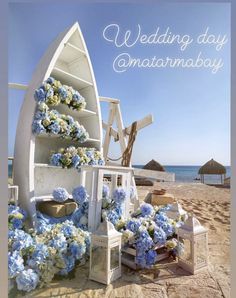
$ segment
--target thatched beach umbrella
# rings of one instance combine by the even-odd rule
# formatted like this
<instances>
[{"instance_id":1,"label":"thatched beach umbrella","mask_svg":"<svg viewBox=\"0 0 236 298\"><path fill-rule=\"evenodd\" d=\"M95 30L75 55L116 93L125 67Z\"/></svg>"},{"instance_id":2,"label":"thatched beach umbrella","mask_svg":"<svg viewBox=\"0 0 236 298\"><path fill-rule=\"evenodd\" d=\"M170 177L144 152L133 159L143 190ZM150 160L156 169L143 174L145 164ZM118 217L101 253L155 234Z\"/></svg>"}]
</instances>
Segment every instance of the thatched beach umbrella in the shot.
<instances>
[{"instance_id":1,"label":"thatched beach umbrella","mask_svg":"<svg viewBox=\"0 0 236 298\"><path fill-rule=\"evenodd\" d=\"M163 166L159 163L156 161L152 159L152 160L147 163L143 168L143 169L157 171L164 171L165 173L165 170Z\"/></svg>"},{"instance_id":2,"label":"thatched beach umbrella","mask_svg":"<svg viewBox=\"0 0 236 298\"><path fill-rule=\"evenodd\" d=\"M201 182L205 183L204 182L204 175L221 175L221 183L223 183L223 175L225 179L226 169L224 166L213 159L211 159L206 163L199 169L198 173L201 177Z\"/></svg>"}]
</instances>

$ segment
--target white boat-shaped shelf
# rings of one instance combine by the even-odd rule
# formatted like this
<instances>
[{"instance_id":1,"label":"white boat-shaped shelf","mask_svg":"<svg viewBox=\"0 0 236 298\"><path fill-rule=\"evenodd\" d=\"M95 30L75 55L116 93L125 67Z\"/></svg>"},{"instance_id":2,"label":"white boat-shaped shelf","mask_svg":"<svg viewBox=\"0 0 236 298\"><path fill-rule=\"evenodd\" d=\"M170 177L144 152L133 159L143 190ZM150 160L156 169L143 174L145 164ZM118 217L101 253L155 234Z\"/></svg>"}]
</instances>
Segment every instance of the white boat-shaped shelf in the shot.
<instances>
[{"instance_id":1,"label":"white boat-shaped shelf","mask_svg":"<svg viewBox=\"0 0 236 298\"><path fill-rule=\"evenodd\" d=\"M35 221L37 200L46 200L50 199L52 192L55 187L65 187L71 193L73 188L79 185L79 172L75 169L65 169L48 165L51 151L71 145L86 147L93 147L102 151L102 124L100 107L96 83L88 51L78 23L75 23L70 29L60 34L56 40L49 47L39 63L34 73L31 81L28 87L20 113L16 136L14 159L14 183L19 186L19 195L21 206L27 210L31 218ZM34 135L32 132L32 123L36 107L36 103L34 99L35 90L50 76L58 80L63 84L71 86L81 94L86 99L86 109L79 111L73 110L62 104L56 107L59 112L65 114L70 115L81 124L83 125L89 134L89 139L83 144L74 141L46 135Z\"/></svg>"}]
</instances>

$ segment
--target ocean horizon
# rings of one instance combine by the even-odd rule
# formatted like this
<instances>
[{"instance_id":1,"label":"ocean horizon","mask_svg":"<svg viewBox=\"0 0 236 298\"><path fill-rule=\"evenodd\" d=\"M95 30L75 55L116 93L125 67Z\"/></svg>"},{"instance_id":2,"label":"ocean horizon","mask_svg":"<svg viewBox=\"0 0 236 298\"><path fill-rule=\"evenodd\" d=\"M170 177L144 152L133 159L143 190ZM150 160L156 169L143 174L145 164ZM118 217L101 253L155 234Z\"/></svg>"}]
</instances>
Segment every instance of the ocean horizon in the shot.
<instances>
[{"instance_id":1,"label":"ocean horizon","mask_svg":"<svg viewBox=\"0 0 236 298\"><path fill-rule=\"evenodd\" d=\"M164 166L166 172L170 172L175 174L175 181L178 182L197 182L196 178L199 178L198 171L201 166L189 166L183 165L185 166L177 165L163 165L163 168ZM220 183L221 179L219 175L205 175L205 183ZM226 177L232 176L231 175L231 167L229 166L225 166L226 170ZM8 178L12 177L12 164L8 164ZM141 168L145 165L133 165L133 167L137 168Z\"/></svg>"}]
</instances>

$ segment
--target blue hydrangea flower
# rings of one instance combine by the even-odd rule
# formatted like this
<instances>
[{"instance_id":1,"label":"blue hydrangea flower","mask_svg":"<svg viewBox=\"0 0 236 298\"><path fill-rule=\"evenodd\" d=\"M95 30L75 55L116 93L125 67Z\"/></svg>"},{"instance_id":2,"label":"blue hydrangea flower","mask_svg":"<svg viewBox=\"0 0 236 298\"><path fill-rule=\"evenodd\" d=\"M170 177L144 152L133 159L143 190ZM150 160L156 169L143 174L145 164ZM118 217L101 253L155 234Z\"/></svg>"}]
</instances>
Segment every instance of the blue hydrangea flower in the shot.
<instances>
[{"instance_id":1,"label":"blue hydrangea flower","mask_svg":"<svg viewBox=\"0 0 236 298\"><path fill-rule=\"evenodd\" d=\"M37 273L31 269L27 269L22 271L17 275L16 280L18 290L29 292L35 289L37 286L39 282L39 277Z\"/></svg>"},{"instance_id":2,"label":"blue hydrangea flower","mask_svg":"<svg viewBox=\"0 0 236 298\"><path fill-rule=\"evenodd\" d=\"M42 234L46 232L49 232L51 230L52 226L51 224L45 223L46 222L42 219L37 218L37 225L36 230L38 234Z\"/></svg>"},{"instance_id":3,"label":"blue hydrangea flower","mask_svg":"<svg viewBox=\"0 0 236 298\"><path fill-rule=\"evenodd\" d=\"M55 153L51 156L50 160L50 164L54 165L55 166L59 166L61 165L61 161L62 155L61 153Z\"/></svg>"},{"instance_id":4,"label":"blue hydrangea flower","mask_svg":"<svg viewBox=\"0 0 236 298\"><path fill-rule=\"evenodd\" d=\"M17 250L20 251L20 250L28 248L33 245L33 240L31 236L22 230L15 229L17 230L14 231L14 235L12 235L11 239L13 239L12 248L13 250Z\"/></svg>"},{"instance_id":5,"label":"blue hydrangea flower","mask_svg":"<svg viewBox=\"0 0 236 298\"><path fill-rule=\"evenodd\" d=\"M94 152L91 150L87 150L86 153L87 157L93 159L94 157Z\"/></svg>"},{"instance_id":6,"label":"blue hydrangea flower","mask_svg":"<svg viewBox=\"0 0 236 298\"><path fill-rule=\"evenodd\" d=\"M44 102L46 97L46 93L42 85L40 88L35 90L34 97L35 99L38 103L43 102Z\"/></svg>"},{"instance_id":7,"label":"blue hydrangea flower","mask_svg":"<svg viewBox=\"0 0 236 298\"><path fill-rule=\"evenodd\" d=\"M71 270L72 271L75 265L75 260L73 256L64 256L65 268L59 271L60 276L61 275L65 275L64 276L68 274Z\"/></svg>"},{"instance_id":8,"label":"blue hydrangea flower","mask_svg":"<svg viewBox=\"0 0 236 298\"><path fill-rule=\"evenodd\" d=\"M28 259L27 263L31 268L35 269L47 259L49 255L48 247L46 245L39 243L37 243L33 253L32 254L31 258Z\"/></svg>"},{"instance_id":9,"label":"blue hydrangea flower","mask_svg":"<svg viewBox=\"0 0 236 298\"><path fill-rule=\"evenodd\" d=\"M88 197L89 197L85 188L86 187L80 186L78 187L76 187L72 192L72 196L75 202L76 202L81 205L83 203L86 201L87 201Z\"/></svg>"},{"instance_id":10,"label":"blue hydrangea flower","mask_svg":"<svg viewBox=\"0 0 236 298\"><path fill-rule=\"evenodd\" d=\"M27 217L27 212L23 209L18 206L12 205L8 205L8 215L19 213L21 213L23 216L24 221Z\"/></svg>"},{"instance_id":11,"label":"blue hydrangea flower","mask_svg":"<svg viewBox=\"0 0 236 298\"><path fill-rule=\"evenodd\" d=\"M147 231L148 230L142 230L141 232L140 230L139 236L136 242L136 245L137 251L141 252L146 251L152 248L154 244L152 239Z\"/></svg>"},{"instance_id":12,"label":"blue hydrangea flower","mask_svg":"<svg viewBox=\"0 0 236 298\"><path fill-rule=\"evenodd\" d=\"M174 234L175 230L173 226L168 222L159 222L159 225L163 230L165 232L167 237L172 236Z\"/></svg>"},{"instance_id":13,"label":"blue hydrangea flower","mask_svg":"<svg viewBox=\"0 0 236 298\"><path fill-rule=\"evenodd\" d=\"M72 157L72 163L74 167L75 167L79 166L80 162L80 158L79 155L76 155Z\"/></svg>"},{"instance_id":14,"label":"blue hydrangea flower","mask_svg":"<svg viewBox=\"0 0 236 298\"><path fill-rule=\"evenodd\" d=\"M48 114L46 112L38 111L40 110L36 111L35 116L34 114L34 119L37 120L42 120L47 118Z\"/></svg>"},{"instance_id":15,"label":"blue hydrangea flower","mask_svg":"<svg viewBox=\"0 0 236 298\"><path fill-rule=\"evenodd\" d=\"M66 236L64 237L69 237L67 238L74 236L75 234L75 227L74 227L72 222L68 222L68 221L64 223L61 229L61 232Z\"/></svg>"},{"instance_id":16,"label":"blue hydrangea flower","mask_svg":"<svg viewBox=\"0 0 236 298\"><path fill-rule=\"evenodd\" d=\"M97 161L95 159L91 159L88 164L91 165L97 165Z\"/></svg>"},{"instance_id":17,"label":"blue hydrangea flower","mask_svg":"<svg viewBox=\"0 0 236 298\"><path fill-rule=\"evenodd\" d=\"M168 221L168 217L163 213L161 212L156 214L154 219L156 223L164 222Z\"/></svg>"},{"instance_id":18,"label":"blue hydrangea flower","mask_svg":"<svg viewBox=\"0 0 236 298\"><path fill-rule=\"evenodd\" d=\"M53 88L49 88L47 92L46 93L46 99L50 97L53 97L54 93Z\"/></svg>"},{"instance_id":19,"label":"blue hydrangea flower","mask_svg":"<svg viewBox=\"0 0 236 298\"><path fill-rule=\"evenodd\" d=\"M81 257L85 254L86 250L86 246L84 245L79 244L75 241L70 244L69 248L71 252L73 257L77 260L81 259Z\"/></svg>"},{"instance_id":20,"label":"blue hydrangea flower","mask_svg":"<svg viewBox=\"0 0 236 298\"><path fill-rule=\"evenodd\" d=\"M13 278L17 276L20 272L24 270L24 261L19 252L18 251L14 251L11 255L10 251L8 254L8 274L10 278Z\"/></svg>"},{"instance_id":21,"label":"blue hydrangea flower","mask_svg":"<svg viewBox=\"0 0 236 298\"><path fill-rule=\"evenodd\" d=\"M108 198L109 196L110 190L108 185L104 184L103 183L102 196L104 198Z\"/></svg>"},{"instance_id":22,"label":"blue hydrangea flower","mask_svg":"<svg viewBox=\"0 0 236 298\"><path fill-rule=\"evenodd\" d=\"M77 127L76 132L75 134L77 139L80 140L83 136L85 131L82 126L78 126L80 127Z\"/></svg>"},{"instance_id":23,"label":"blue hydrangea flower","mask_svg":"<svg viewBox=\"0 0 236 298\"><path fill-rule=\"evenodd\" d=\"M51 240L50 240L48 244L52 247L56 249L61 252L61 253L66 252L67 248L67 242L65 236L62 234L58 234L58 235Z\"/></svg>"},{"instance_id":24,"label":"blue hydrangea flower","mask_svg":"<svg viewBox=\"0 0 236 298\"><path fill-rule=\"evenodd\" d=\"M146 264L146 257L145 252L141 252L139 253L137 252L135 259L135 263L140 266L140 267L145 268Z\"/></svg>"},{"instance_id":25,"label":"blue hydrangea flower","mask_svg":"<svg viewBox=\"0 0 236 298\"><path fill-rule=\"evenodd\" d=\"M84 214L84 210L83 208L79 208L73 212L71 219L76 226L78 226L80 219Z\"/></svg>"},{"instance_id":26,"label":"blue hydrangea flower","mask_svg":"<svg viewBox=\"0 0 236 298\"><path fill-rule=\"evenodd\" d=\"M67 120L70 125L74 125L75 121L74 118L68 115L67 116Z\"/></svg>"},{"instance_id":27,"label":"blue hydrangea flower","mask_svg":"<svg viewBox=\"0 0 236 298\"><path fill-rule=\"evenodd\" d=\"M34 120L32 124L32 129L33 133L37 134L41 134L46 132L46 130L43 125L42 126L41 120Z\"/></svg>"},{"instance_id":28,"label":"blue hydrangea flower","mask_svg":"<svg viewBox=\"0 0 236 298\"><path fill-rule=\"evenodd\" d=\"M148 267L155 264L157 256L157 254L155 250L149 250L146 254L146 267Z\"/></svg>"},{"instance_id":29,"label":"blue hydrangea flower","mask_svg":"<svg viewBox=\"0 0 236 298\"><path fill-rule=\"evenodd\" d=\"M126 224L126 228L133 232L134 233L136 233L141 225L141 222L137 219L130 219Z\"/></svg>"},{"instance_id":30,"label":"blue hydrangea flower","mask_svg":"<svg viewBox=\"0 0 236 298\"><path fill-rule=\"evenodd\" d=\"M21 229L23 226L23 221L22 220L17 218L13 218L11 221L11 222L13 225L14 229Z\"/></svg>"},{"instance_id":31,"label":"blue hydrangea flower","mask_svg":"<svg viewBox=\"0 0 236 298\"><path fill-rule=\"evenodd\" d=\"M165 243L166 241L166 235L162 228L158 227L155 227L154 234L154 242L155 244L159 244L161 245Z\"/></svg>"},{"instance_id":32,"label":"blue hydrangea flower","mask_svg":"<svg viewBox=\"0 0 236 298\"><path fill-rule=\"evenodd\" d=\"M67 95L68 97L67 90L65 88L65 86L64 88L63 86L58 89L59 96L62 102L63 101L67 98Z\"/></svg>"},{"instance_id":33,"label":"blue hydrangea flower","mask_svg":"<svg viewBox=\"0 0 236 298\"><path fill-rule=\"evenodd\" d=\"M152 215L154 211L153 206L147 203L143 203L140 207L141 212L143 217L150 216Z\"/></svg>"},{"instance_id":34,"label":"blue hydrangea flower","mask_svg":"<svg viewBox=\"0 0 236 298\"><path fill-rule=\"evenodd\" d=\"M59 187L54 189L52 194L53 196L54 201L58 202L62 202L66 201L69 197L69 195L66 189L64 188Z\"/></svg>"},{"instance_id":35,"label":"blue hydrangea flower","mask_svg":"<svg viewBox=\"0 0 236 298\"><path fill-rule=\"evenodd\" d=\"M122 204L124 201L126 197L126 193L124 189L120 187L116 189L115 189L113 193L113 200L118 204Z\"/></svg>"},{"instance_id":36,"label":"blue hydrangea flower","mask_svg":"<svg viewBox=\"0 0 236 298\"><path fill-rule=\"evenodd\" d=\"M61 129L60 124L56 121L53 122L53 123L48 126L48 130L49 129L51 133L56 134L58 134L59 133Z\"/></svg>"},{"instance_id":37,"label":"blue hydrangea flower","mask_svg":"<svg viewBox=\"0 0 236 298\"><path fill-rule=\"evenodd\" d=\"M98 161L98 165L104 165L105 163L103 159L99 159Z\"/></svg>"},{"instance_id":38,"label":"blue hydrangea flower","mask_svg":"<svg viewBox=\"0 0 236 298\"><path fill-rule=\"evenodd\" d=\"M49 77L46 81L46 83L51 84L53 84L55 80L53 77Z\"/></svg>"},{"instance_id":39,"label":"blue hydrangea flower","mask_svg":"<svg viewBox=\"0 0 236 298\"><path fill-rule=\"evenodd\" d=\"M109 210L106 214L107 220L111 222L113 225L117 225L116 224L120 218L120 216L113 210Z\"/></svg>"},{"instance_id":40,"label":"blue hydrangea flower","mask_svg":"<svg viewBox=\"0 0 236 298\"><path fill-rule=\"evenodd\" d=\"M78 91L75 90L74 94L73 95L73 100L78 102L82 102L81 101L83 98Z\"/></svg>"}]
</instances>

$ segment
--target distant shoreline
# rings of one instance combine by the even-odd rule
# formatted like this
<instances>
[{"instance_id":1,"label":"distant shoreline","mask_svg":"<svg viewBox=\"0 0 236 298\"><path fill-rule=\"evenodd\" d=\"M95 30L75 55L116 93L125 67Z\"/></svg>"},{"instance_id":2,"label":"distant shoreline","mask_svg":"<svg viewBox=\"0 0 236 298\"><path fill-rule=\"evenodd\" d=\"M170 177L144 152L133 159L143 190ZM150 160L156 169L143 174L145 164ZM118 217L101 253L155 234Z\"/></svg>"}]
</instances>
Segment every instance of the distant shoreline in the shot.
<instances>
[{"instance_id":1,"label":"distant shoreline","mask_svg":"<svg viewBox=\"0 0 236 298\"><path fill-rule=\"evenodd\" d=\"M196 182L195 178L199 178L198 173L198 171L201 166L188 166L164 165L165 171L175 173L175 181L178 182ZM206 176L205 182L210 184L211 183L220 183L220 176L210 175L211 176ZM231 168L230 166L226 166L226 177L232 176L231 175ZM12 165L8 163L8 177L12 177ZM141 168L145 165L133 165L133 167L137 168Z\"/></svg>"}]
</instances>

